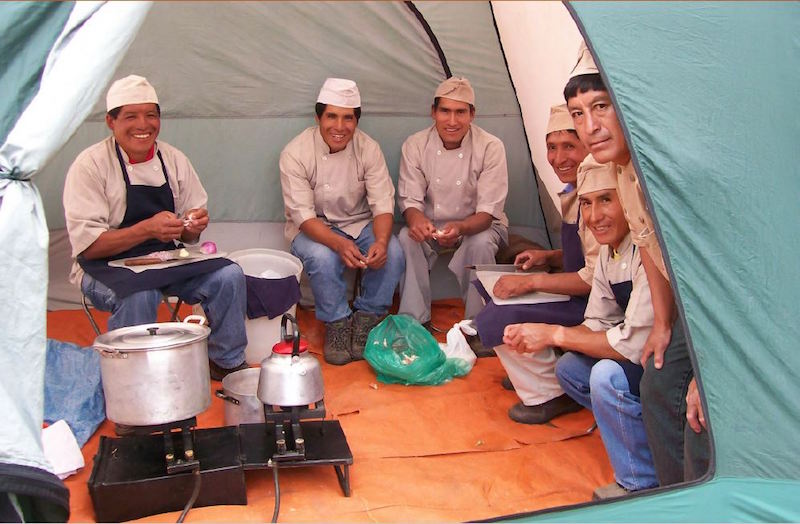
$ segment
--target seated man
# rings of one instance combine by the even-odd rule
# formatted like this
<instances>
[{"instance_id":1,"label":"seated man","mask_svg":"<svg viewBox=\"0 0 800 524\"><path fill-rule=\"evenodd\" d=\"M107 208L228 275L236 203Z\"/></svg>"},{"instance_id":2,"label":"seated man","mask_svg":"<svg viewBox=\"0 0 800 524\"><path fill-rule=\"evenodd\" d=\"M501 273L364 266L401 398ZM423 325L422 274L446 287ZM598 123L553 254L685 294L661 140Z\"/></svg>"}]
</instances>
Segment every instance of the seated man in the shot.
<instances>
[{"instance_id":1,"label":"seated man","mask_svg":"<svg viewBox=\"0 0 800 524\"><path fill-rule=\"evenodd\" d=\"M644 428L639 390L643 369L639 363L645 342L652 328L653 316L650 291L638 248L632 244L626 219L616 191L616 173L613 166L595 164L589 156L586 161L597 167L579 173L578 190L582 216L601 246L598 256L584 322L581 326L569 327L547 324L518 324L507 326L504 341L516 351L535 352L554 346L570 350L557 361L556 374L563 389L579 403L593 412L612 466L616 482L595 490L595 499L623 495L628 492L655 487L658 483Z\"/></svg>"},{"instance_id":2,"label":"seated man","mask_svg":"<svg viewBox=\"0 0 800 524\"><path fill-rule=\"evenodd\" d=\"M535 267L560 267L563 272L501 276L492 292L501 299L537 291L572 295L568 302L497 306L479 283L475 284L488 303L474 319L484 347L493 347L508 374L502 383L505 388L515 390L521 401L509 409L509 417L516 422L531 424L542 424L561 414L579 409L578 405L562 391L555 376L556 353L550 349L533 354L515 352L502 344L503 331L506 325L525 322L535 322L573 326L582 323L586 304L586 296L590 292L595 260L599 246L581 219L575 187L579 166L588 152L578 138L566 105L552 106L546 132L547 158L560 180L567 185L560 195L562 215L561 238L562 250L526 250L517 256L515 263L523 269Z\"/></svg>"},{"instance_id":3,"label":"seated man","mask_svg":"<svg viewBox=\"0 0 800 524\"><path fill-rule=\"evenodd\" d=\"M330 78L322 86L315 109L317 125L304 130L285 147L280 156L280 173L286 216L285 234L291 245L291 252L301 259L309 276L314 297L316 317L326 324L324 359L331 364L340 365L362 358L368 334L387 312L392 303L394 291L404 271L404 261L401 247L392 233L394 198L394 189L383 155L377 142L357 128L361 112L361 99L355 81ZM344 267L364 269L360 294L353 303L355 313L351 316L343 273Z\"/></svg>"},{"instance_id":4,"label":"seated man","mask_svg":"<svg viewBox=\"0 0 800 524\"><path fill-rule=\"evenodd\" d=\"M125 268L109 267L107 261L177 248L176 241L196 243L210 220L206 210L207 196L192 165L182 152L166 143L156 141L160 130L160 108L155 90L144 77L132 75L114 82L108 92L106 122L113 135L81 152L68 171L63 196L67 227L74 261L70 280L79 286L97 309L111 312L108 329L155 322L157 309L162 299L162 292L179 297L188 304L202 302L212 328L208 343L211 377L220 381L227 373L244 368L246 289L241 267L225 259L202 261L170 268L135 273Z\"/></svg>"},{"instance_id":5,"label":"seated man","mask_svg":"<svg viewBox=\"0 0 800 524\"><path fill-rule=\"evenodd\" d=\"M431 113L433 125L409 137L402 146L398 186L398 203L408 225L400 231L399 239L406 257L406 273L402 284L399 313L410 315L423 324L431 320L431 293L429 273L440 251L456 249L448 267L458 280L465 303L465 318L473 318L482 308L480 298L470 286L470 265L493 263L499 247L507 242L507 220L504 210L508 187L508 178L504 144L500 140L472 123L475 117L474 92L468 80L452 76L440 84L435 92Z\"/></svg>"}]
</instances>

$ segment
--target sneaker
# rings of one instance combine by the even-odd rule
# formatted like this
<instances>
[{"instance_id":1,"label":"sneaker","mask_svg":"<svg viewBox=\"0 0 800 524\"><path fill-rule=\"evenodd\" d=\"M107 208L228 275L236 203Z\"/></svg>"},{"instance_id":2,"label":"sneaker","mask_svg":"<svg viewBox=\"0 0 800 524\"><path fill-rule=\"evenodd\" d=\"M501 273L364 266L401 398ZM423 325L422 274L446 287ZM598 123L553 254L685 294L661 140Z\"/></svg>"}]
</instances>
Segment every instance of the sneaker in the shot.
<instances>
[{"instance_id":1,"label":"sneaker","mask_svg":"<svg viewBox=\"0 0 800 524\"><path fill-rule=\"evenodd\" d=\"M241 364L232 368L224 368L215 363L209 359L209 365L210 375L212 380L221 381L224 377L233 372L245 369L249 367L246 361Z\"/></svg>"},{"instance_id":2,"label":"sneaker","mask_svg":"<svg viewBox=\"0 0 800 524\"><path fill-rule=\"evenodd\" d=\"M599 487L595 489L592 496L592 500L601 500L626 496L631 492L615 482L613 482L607 485Z\"/></svg>"},{"instance_id":3,"label":"sneaker","mask_svg":"<svg viewBox=\"0 0 800 524\"><path fill-rule=\"evenodd\" d=\"M325 361L334 365L343 365L352 361L352 357L350 353L351 343L351 320L348 316L336 321L326 323L326 329L323 353Z\"/></svg>"},{"instance_id":4,"label":"sneaker","mask_svg":"<svg viewBox=\"0 0 800 524\"><path fill-rule=\"evenodd\" d=\"M486 357L490 357L497 356L493 348L486 348L482 343L478 335L467 335L465 337L470 347L475 354L479 358Z\"/></svg>"},{"instance_id":5,"label":"sneaker","mask_svg":"<svg viewBox=\"0 0 800 524\"><path fill-rule=\"evenodd\" d=\"M352 340L350 353L353 360L363 360L363 354L369 333L384 318L381 316L356 310L353 316L352 327Z\"/></svg>"},{"instance_id":6,"label":"sneaker","mask_svg":"<svg viewBox=\"0 0 800 524\"><path fill-rule=\"evenodd\" d=\"M507 376L502 379L501 384L504 390L515 391L513 384L508 376Z\"/></svg>"},{"instance_id":7,"label":"sneaker","mask_svg":"<svg viewBox=\"0 0 800 524\"><path fill-rule=\"evenodd\" d=\"M512 406L509 410L508 414L510 418L516 422L524 424L542 424L548 422L557 416L578 411L583 407L566 394L563 394L540 405L526 406L520 402Z\"/></svg>"}]
</instances>

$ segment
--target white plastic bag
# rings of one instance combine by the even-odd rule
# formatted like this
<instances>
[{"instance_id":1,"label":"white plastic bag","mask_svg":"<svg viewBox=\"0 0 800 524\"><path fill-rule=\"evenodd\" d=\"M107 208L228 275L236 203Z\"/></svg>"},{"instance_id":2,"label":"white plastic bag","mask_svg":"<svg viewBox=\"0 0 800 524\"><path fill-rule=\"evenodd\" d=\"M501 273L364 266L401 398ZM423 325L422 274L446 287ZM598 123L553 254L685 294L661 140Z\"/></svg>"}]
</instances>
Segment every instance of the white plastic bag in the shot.
<instances>
[{"instance_id":1,"label":"white plastic bag","mask_svg":"<svg viewBox=\"0 0 800 524\"><path fill-rule=\"evenodd\" d=\"M477 358L464 337L464 331L468 334L475 334L477 333L472 326L472 320L465 320L455 324L448 332L446 339L446 344L439 344L448 359L453 358L464 360L468 366L468 370L471 370Z\"/></svg>"}]
</instances>

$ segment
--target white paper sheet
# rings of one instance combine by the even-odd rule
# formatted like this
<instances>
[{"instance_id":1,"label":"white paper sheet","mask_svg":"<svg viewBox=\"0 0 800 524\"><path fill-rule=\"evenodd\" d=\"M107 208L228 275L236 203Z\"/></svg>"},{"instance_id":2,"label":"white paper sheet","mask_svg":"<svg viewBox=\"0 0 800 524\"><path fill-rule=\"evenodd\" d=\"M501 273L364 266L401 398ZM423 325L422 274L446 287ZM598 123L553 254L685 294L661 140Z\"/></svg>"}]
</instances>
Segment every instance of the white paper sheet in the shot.
<instances>
[{"instance_id":1,"label":"white paper sheet","mask_svg":"<svg viewBox=\"0 0 800 524\"><path fill-rule=\"evenodd\" d=\"M533 304L568 301L571 297L567 295L538 292L534 292L507 299L497 298L493 293L494 285L500 277L509 274L508 272L484 271L476 271L476 275L496 305Z\"/></svg>"},{"instance_id":2,"label":"white paper sheet","mask_svg":"<svg viewBox=\"0 0 800 524\"><path fill-rule=\"evenodd\" d=\"M171 260L161 263L136 266L126 266L125 261L131 258L143 258L141 257L133 257L109 261L108 265L112 267L120 267L131 270L135 273L140 273L147 270L158 269L162 269L212 259L225 257L228 254L225 252L218 252L214 254L209 254L197 255L193 254L191 258Z\"/></svg>"}]
</instances>

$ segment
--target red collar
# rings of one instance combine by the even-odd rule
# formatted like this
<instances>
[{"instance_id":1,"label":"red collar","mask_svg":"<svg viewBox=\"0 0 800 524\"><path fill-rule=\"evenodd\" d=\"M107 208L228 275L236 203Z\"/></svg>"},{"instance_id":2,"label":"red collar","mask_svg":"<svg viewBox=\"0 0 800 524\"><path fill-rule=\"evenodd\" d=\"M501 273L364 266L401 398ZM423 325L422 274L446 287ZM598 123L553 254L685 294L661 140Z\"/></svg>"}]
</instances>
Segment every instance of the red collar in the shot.
<instances>
[{"instance_id":1,"label":"red collar","mask_svg":"<svg viewBox=\"0 0 800 524\"><path fill-rule=\"evenodd\" d=\"M130 164L134 164L146 162L150 160L154 157L154 153L155 145L153 145L147 155L145 159L139 162L135 161L129 157L129 160L128 158Z\"/></svg>"}]
</instances>

